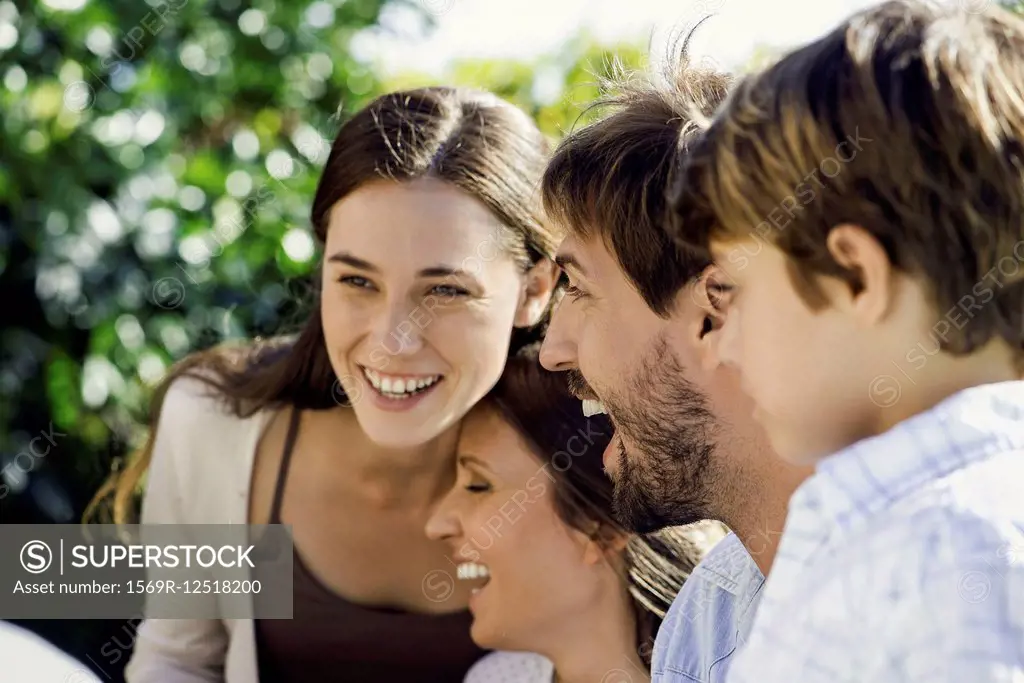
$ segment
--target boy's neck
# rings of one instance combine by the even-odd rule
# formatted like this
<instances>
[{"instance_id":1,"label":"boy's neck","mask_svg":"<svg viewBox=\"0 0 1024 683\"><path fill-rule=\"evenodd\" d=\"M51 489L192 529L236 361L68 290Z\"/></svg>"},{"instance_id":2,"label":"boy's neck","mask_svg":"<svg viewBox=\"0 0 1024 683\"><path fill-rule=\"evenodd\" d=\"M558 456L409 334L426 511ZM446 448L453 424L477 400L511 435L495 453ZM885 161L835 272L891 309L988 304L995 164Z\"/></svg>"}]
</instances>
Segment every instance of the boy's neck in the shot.
<instances>
[{"instance_id":1,"label":"boy's neck","mask_svg":"<svg viewBox=\"0 0 1024 683\"><path fill-rule=\"evenodd\" d=\"M736 502L726 523L746 548L762 575L767 576L772 566L785 525L790 497L794 492L813 472L813 466L798 466L775 460L771 472L763 472L756 483L752 482L744 495L731 497Z\"/></svg>"},{"instance_id":2,"label":"boy's neck","mask_svg":"<svg viewBox=\"0 0 1024 683\"><path fill-rule=\"evenodd\" d=\"M1022 375L1018 368L1011 350L1006 343L997 338L974 352L961 356L941 353L931 357L926 365L912 375L898 380L901 386L898 400L890 407L876 409L870 436L884 433L903 421L930 410L943 401L964 390L979 386L1022 379Z\"/></svg>"}]
</instances>

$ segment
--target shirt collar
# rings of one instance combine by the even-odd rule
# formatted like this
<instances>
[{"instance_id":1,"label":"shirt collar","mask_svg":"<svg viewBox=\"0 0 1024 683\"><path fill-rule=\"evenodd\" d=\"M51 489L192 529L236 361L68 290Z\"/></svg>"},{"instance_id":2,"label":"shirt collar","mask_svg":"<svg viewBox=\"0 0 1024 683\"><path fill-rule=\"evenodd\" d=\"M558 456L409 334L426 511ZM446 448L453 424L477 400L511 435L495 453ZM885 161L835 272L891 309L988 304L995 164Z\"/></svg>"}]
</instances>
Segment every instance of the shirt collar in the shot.
<instances>
[{"instance_id":1,"label":"shirt collar","mask_svg":"<svg viewBox=\"0 0 1024 683\"><path fill-rule=\"evenodd\" d=\"M759 588L764 578L746 547L734 532L730 532L711 549L695 569L692 576L700 577L714 584L741 599L749 596Z\"/></svg>"},{"instance_id":2,"label":"shirt collar","mask_svg":"<svg viewBox=\"0 0 1024 683\"><path fill-rule=\"evenodd\" d=\"M789 512L800 509L812 512L819 522L833 529L846 529L859 520L869 517L915 490L954 471L998 453L1024 449L1024 381L1008 381L978 386L960 391L928 410L903 421L882 434L862 440L822 460L813 475L799 487L790 500Z\"/></svg>"}]
</instances>

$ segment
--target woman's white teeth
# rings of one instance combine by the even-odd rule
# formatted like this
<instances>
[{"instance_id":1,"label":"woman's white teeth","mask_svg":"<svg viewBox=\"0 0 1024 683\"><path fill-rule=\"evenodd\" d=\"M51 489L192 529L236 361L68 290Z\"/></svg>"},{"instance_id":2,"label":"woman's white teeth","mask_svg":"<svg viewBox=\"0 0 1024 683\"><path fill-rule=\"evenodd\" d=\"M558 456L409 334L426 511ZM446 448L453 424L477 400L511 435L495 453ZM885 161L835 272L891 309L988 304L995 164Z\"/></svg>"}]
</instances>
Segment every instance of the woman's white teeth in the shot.
<instances>
[{"instance_id":1,"label":"woman's white teeth","mask_svg":"<svg viewBox=\"0 0 1024 683\"><path fill-rule=\"evenodd\" d=\"M489 577L489 571L486 566L478 563L469 562L457 564L457 577L461 580L469 580Z\"/></svg>"},{"instance_id":2,"label":"woman's white teeth","mask_svg":"<svg viewBox=\"0 0 1024 683\"><path fill-rule=\"evenodd\" d=\"M373 387L381 393L397 397L403 397L411 395L432 385L443 377L439 375L424 377L395 376L383 375L367 368L363 368L364 374Z\"/></svg>"},{"instance_id":3,"label":"woman's white teeth","mask_svg":"<svg viewBox=\"0 0 1024 683\"><path fill-rule=\"evenodd\" d=\"M582 411L585 417L589 417L598 414L606 414L607 412L604 405L600 401L588 399L584 399L582 402Z\"/></svg>"}]
</instances>

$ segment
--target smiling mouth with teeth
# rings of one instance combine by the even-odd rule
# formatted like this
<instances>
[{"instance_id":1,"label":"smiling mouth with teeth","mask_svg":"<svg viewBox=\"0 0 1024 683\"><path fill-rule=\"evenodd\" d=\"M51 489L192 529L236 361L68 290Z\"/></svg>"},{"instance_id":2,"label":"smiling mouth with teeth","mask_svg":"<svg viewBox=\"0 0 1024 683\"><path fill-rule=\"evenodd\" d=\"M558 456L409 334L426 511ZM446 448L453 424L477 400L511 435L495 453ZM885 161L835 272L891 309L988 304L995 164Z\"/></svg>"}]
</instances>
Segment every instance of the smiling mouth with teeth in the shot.
<instances>
[{"instance_id":1,"label":"smiling mouth with teeth","mask_svg":"<svg viewBox=\"0 0 1024 683\"><path fill-rule=\"evenodd\" d=\"M582 402L582 411L584 416L588 417L600 414L607 414L607 411L603 403L599 401L590 399L584 399Z\"/></svg>"},{"instance_id":2,"label":"smiling mouth with teeth","mask_svg":"<svg viewBox=\"0 0 1024 683\"><path fill-rule=\"evenodd\" d=\"M458 580L463 581L479 581L478 585L472 588L472 592L476 593L489 581L490 577L489 568L482 564L474 562L461 562L456 567Z\"/></svg>"},{"instance_id":3,"label":"smiling mouth with teeth","mask_svg":"<svg viewBox=\"0 0 1024 683\"><path fill-rule=\"evenodd\" d=\"M365 367L360 366L366 379L378 394L384 397L395 400L404 400L422 393L434 386L443 379L444 375L428 375L420 376L398 375L386 375Z\"/></svg>"}]
</instances>

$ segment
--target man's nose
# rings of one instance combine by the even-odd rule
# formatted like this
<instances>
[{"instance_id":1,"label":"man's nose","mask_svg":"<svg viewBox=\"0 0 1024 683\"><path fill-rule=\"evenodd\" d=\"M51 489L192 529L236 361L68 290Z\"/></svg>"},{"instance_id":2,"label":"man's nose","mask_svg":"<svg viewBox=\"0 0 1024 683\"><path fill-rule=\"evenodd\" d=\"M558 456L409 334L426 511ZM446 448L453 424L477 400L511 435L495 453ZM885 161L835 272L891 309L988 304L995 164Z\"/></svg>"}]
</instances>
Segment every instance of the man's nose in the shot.
<instances>
[{"instance_id":1,"label":"man's nose","mask_svg":"<svg viewBox=\"0 0 1024 683\"><path fill-rule=\"evenodd\" d=\"M555 307L539 353L539 359L543 367L550 371L563 371L577 367L577 348L573 332L574 325L572 312L565 306L563 301Z\"/></svg>"}]
</instances>

